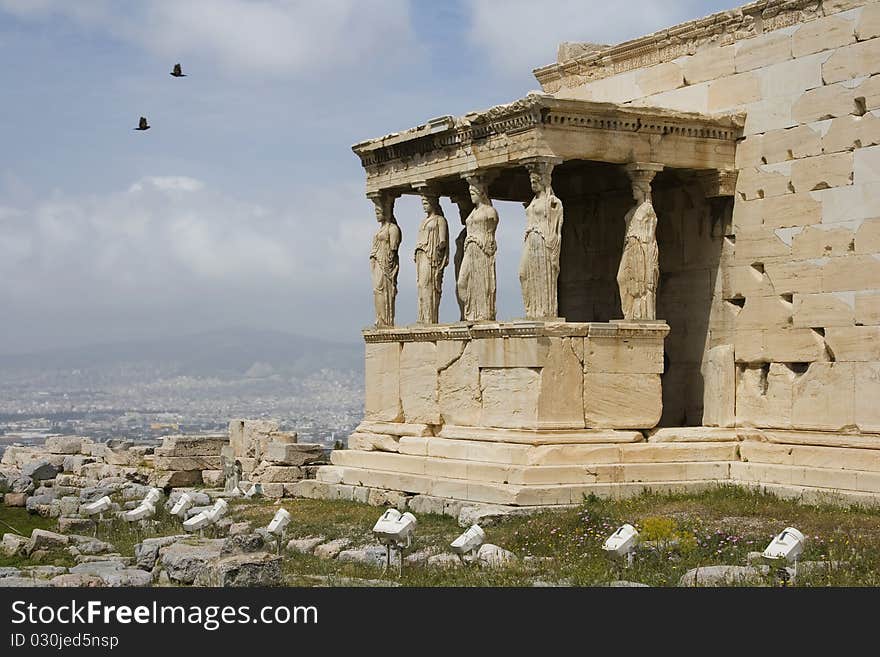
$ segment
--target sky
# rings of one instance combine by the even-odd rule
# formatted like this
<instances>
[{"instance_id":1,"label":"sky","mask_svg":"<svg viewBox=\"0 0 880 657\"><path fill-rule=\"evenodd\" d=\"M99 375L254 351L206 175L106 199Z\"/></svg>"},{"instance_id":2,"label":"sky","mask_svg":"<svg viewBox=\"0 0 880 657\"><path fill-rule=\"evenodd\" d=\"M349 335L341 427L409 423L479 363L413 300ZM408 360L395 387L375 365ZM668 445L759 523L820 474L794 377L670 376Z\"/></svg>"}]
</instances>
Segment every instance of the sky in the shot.
<instances>
[{"instance_id":1,"label":"sky","mask_svg":"<svg viewBox=\"0 0 880 657\"><path fill-rule=\"evenodd\" d=\"M364 192L364 175L351 144L414 126L436 116L461 114L519 98L540 87L530 71L554 61L559 41L616 43L734 6L729 2L684 0L628 0L625 9L603 0L143 0L0 0L0 327L0 353L21 353L88 344L180 335L227 328L269 329L352 342L374 320L368 258L376 218ZM525 218L521 204L498 203L498 319L524 316L516 271ZM412 253L422 213L417 197L402 197L394 211L403 232L396 323L415 321L415 276ZM445 279L440 321L458 320L451 265ZM443 199L452 234L458 234L457 210ZM140 115L149 117L150 131L133 131ZM183 64L185 79L168 75L175 62Z\"/></svg>"}]
</instances>

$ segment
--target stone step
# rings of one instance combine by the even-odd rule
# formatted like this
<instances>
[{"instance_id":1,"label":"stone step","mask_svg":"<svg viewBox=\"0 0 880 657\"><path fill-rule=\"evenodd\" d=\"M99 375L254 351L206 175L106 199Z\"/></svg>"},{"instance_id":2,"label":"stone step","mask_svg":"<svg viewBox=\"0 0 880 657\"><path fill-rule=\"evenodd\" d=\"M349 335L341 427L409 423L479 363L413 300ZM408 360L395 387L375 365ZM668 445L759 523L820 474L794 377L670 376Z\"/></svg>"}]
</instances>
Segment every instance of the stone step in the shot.
<instances>
[{"instance_id":1,"label":"stone step","mask_svg":"<svg viewBox=\"0 0 880 657\"><path fill-rule=\"evenodd\" d=\"M455 440L437 437L426 438L402 437L397 447L401 454L490 463L517 465L576 465L651 462L718 461L738 460L738 442L678 443L584 444L528 445L477 441Z\"/></svg>"},{"instance_id":2,"label":"stone step","mask_svg":"<svg viewBox=\"0 0 880 657\"><path fill-rule=\"evenodd\" d=\"M318 482L337 485L363 486L475 502L521 506L570 504L580 504L586 496L592 494L602 497L628 497L640 495L646 491L677 493L689 491L699 492L717 485L718 480L666 481L548 485L544 486L521 486L506 484L470 481L340 466L323 466L318 473Z\"/></svg>"},{"instance_id":3,"label":"stone step","mask_svg":"<svg viewBox=\"0 0 880 657\"><path fill-rule=\"evenodd\" d=\"M333 452L332 463L336 465L474 481L521 485L618 482L638 481L710 479L724 480L728 478L728 461L660 463L627 463L556 466L527 466L505 465L458 460L375 452L361 452L350 450L338 450Z\"/></svg>"},{"instance_id":4,"label":"stone step","mask_svg":"<svg viewBox=\"0 0 880 657\"><path fill-rule=\"evenodd\" d=\"M740 445L741 460L756 463L850 470L880 472L880 450L849 447L832 447L769 443L746 441Z\"/></svg>"},{"instance_id":5,"label":"stone step","mask_svg":"<svg viewBox=\"0 0 880 657\"><path fill-rule=\"evenodd\" d=\"M880 472L850 470L756 463L740 463L730 463L730 476L733 481L740 482L802 486L869 493L880 493Z\"/></svg>"},{"instance_id":6,"label":"stone step","mask_svg":"<svg viewBox=\"0 0 880 657\"><path fill-rule=\"evenodd\" d=\"M596 443L620 443L641 442L645 439L641 432L630 430L596 429L553 430L544 429L538 430L474 427L446 424L438 435L443 438L533 445L575 443L591 444Z\"/></svg>"}]
</instances>

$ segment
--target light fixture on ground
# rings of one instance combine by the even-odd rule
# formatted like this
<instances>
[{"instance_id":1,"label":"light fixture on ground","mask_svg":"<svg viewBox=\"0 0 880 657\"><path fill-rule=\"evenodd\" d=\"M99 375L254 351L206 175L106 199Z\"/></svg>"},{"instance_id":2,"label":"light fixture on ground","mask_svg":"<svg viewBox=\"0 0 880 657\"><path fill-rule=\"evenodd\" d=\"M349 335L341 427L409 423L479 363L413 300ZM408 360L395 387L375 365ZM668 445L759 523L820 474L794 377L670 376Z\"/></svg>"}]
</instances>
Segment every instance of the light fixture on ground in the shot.
<instances>
[{"instance_id":1,"label":"light fixture on ground","mask_svg":"<svg viewBox=\"0 0 880 657\"><path fill-rule=\"evenodd\" d=\"M286 528L291 521L291 516L289 512L280 507L267 527L267 531L271 534L275 536L276 541L277 553L281 554L281 546Z\"/></svg>"},{"instance_id":2,"label":"light fixture on ground","mask_svg":"<svg viewBox=\"0 0 880 657\"><path fill-rule=\"evenodd\" d=\"M254 483L248 490L244 495L247 498L253 498L262 495L262 487L260 483Z\"/></svg>"},{"instance_id":3,"label":"light fixture on ground","mask_svg":"<svg viewBox=\"0 0 880 657\"><path fill-rule=\"evenodd\" d=\"M627 562L627 566L631 566L633 561L635 551L639 541L639 535L637 530L631 525L627 523L618 528L612 535L608 537L601 548L608 553L618 557L626 557Z\"/></svg>"},{"instance_id":4,"label":"light fixture on ground","mask_svg":"<svg viewBox=\"0 0 880 657\"><path fill-rule=\"evenodd\" d=\"M194 505L194 500L189 494L183 493L177 500L171 510L171 514L178 517L183 518L188 510Z\"/></svg>"},{"instance_id":5,"label":"light fixture on ground","mask_svg":"<svg viewBox=\"0 0 880 657\"><path fill-rule=\"evenodd\" d=\"M183 523L183 527L186 532L193 532L200 531L211 524L211 521L207 513L203 511L187 519Z\"/></svg>"},{"instance_id":6,"label":"light fixture on ground","mask_svg":"<svg viewBox=\"0 0 880 657\"><path fill-rule=\"evenodd\" d=\"M157 488L151 488L143 500L143 502L149 503L155 505L162 499L163 493L161 489Z\"/></svg>"},{"instance_id":7,"label":"light fixture on ground","mask_svg":"<svg viewBox=\"0 0 880 657\"><path fill-rule=\"evenodd\" d=\"M397 549L400 557L399 574L402 574L403 556L403 550L411 546L413 533L417 523L416 517L411 512L400 513L396 508L385 511L373 527L373 533L377 540L386 547L386 561L385 570L387 571L390 566L392 546Z\"/></svg>"},{"instance_id":8,"label":"light fixture on ground","mask_svg":"<svg viewBox=\"0 0 880 657\"><path fill-rule=\"evenodd\" d=\"M94 523L94 530L93 535L97 537L98 524L104 522L104 513L112 508L112 502L109 496L104 496L95 501L81 506L80 511L83 515L89 516L98 515L98 521Z\"/></svg>"},{"instance_id":9,"label":"light fixture on ground","mask_svg":"<svg viewBox=\"0 0 880 657\"><path fill-rule=\"evenodd\" d=\"M784 563L793 563L796 577L799 558L804 549L806 540L804 536L800 531L793 527L788 527L778 534L769 544L762 554L763 558L775 564L779 565L779 569L782 570L787 578L787 573L782 566Z\"/></svg>"},{"instance_id":10,"label":"light fixture on ground","mask_svg":"<svg viewBox=\"0 0 880 657\"><path fill-rule=\"evenodd\" d=\"M184 521L183 526L184 530L188 532L202 531L207 528L211 527L225 515L228 509L228 503L222 498L217 500L212 507L193 516Z\"/></svg>"},{"instance_id":11,"label":"light fixture on ground","mask_svg":"<svg viewBox=\"0 0 880 657\"><path fill-rule=\"evenodd\" d=\"M155 515L156 511L154 504L144 500L135 508L124 513L123 518L125 521L130 523L145 520Z\"/></svg>"},{"instance_id":12,"label":"light fixture on ground","mask_svg":"<svg viewBox=\"0 0 880 657\"><path fill-rule=\"evenodd\" d=\"M464 562L464 555L478 550L485 540L485 533L479 525L474 524L452 542L450 546L453 552L459 555L459 558Z\"/></svg>"}]
</instances>

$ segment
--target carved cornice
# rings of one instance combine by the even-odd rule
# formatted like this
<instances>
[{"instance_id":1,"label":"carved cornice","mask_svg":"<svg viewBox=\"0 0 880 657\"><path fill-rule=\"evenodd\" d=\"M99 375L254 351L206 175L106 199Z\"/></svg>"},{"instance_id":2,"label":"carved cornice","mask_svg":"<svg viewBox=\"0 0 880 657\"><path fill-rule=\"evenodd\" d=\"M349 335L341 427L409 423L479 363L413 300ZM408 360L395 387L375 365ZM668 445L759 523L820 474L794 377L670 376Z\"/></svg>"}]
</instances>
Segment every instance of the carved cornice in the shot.
<instances>
[{"instance_id":1,"label":"carved cornice","mask_svg":"<svg viewBox=\"0 0 880 657\"><path fill-rule=\"evenodd\" d=\"M717 13L704 18L680 24L630 41L596 50L570 60L555 63L535 69L533 72L545 92L554 93L563 87L576 87L589 82L637 69L668 62L682 56L695 54L698 50L710 46L722 46L818 18L824 14L821 0L760 0L735 9Z\"/></svg>"}]
</instances>

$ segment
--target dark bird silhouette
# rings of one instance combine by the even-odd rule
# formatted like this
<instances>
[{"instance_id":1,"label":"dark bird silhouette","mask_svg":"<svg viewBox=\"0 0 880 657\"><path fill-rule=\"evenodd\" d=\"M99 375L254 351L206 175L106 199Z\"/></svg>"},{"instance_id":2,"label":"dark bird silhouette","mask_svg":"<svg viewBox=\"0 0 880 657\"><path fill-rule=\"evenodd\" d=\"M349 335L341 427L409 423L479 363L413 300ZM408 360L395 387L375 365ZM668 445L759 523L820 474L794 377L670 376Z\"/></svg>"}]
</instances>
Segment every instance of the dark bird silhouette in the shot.
<instances>
[{"instance_id":1,"label":"dark bird silhouette","mask_svg":"<svg viewBox=\"0 0 880 657\"><path fill-rule=\"evenodd\" d=\"M140 117L139 122L138 128L134 128L134 130L148 130L151 126L148 125L146 117Z\"/></svg>"},{"instance_id":2,"label":"dark bird silhouette","mask_svg":"<svg viewBox=\"0 0 880 657\"><path fill-rule=\"evenodd\" d=\"M183 74L182 71L180 63L178 63L174 65L172 72L169 74L175 77L186 77L186 74Z\"/></svg>"}]
</instances>

